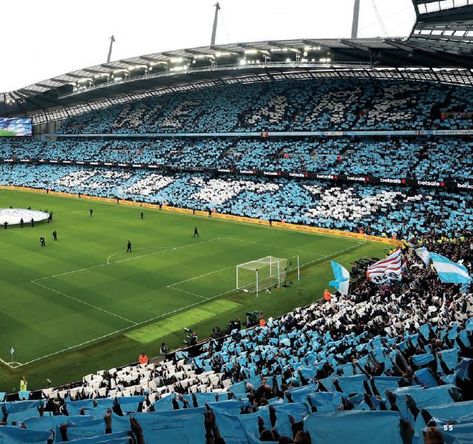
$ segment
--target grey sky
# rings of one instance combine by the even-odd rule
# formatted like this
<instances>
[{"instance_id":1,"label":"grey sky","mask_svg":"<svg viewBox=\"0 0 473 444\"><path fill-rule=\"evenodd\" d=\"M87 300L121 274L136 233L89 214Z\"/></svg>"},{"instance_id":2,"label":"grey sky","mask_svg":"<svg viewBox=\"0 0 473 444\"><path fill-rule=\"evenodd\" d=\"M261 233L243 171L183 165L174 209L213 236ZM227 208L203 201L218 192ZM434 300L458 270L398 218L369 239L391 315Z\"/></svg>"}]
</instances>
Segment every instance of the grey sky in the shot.
<instances>
[{"instance_id":1,"label":"grey sky","mask_svg":"<svg viewBox=\"0 0 473 444\"><path fill-rule=\"evenodd\" d=\"M114 34L116 38L113 60L155 52L209 44L213 17L213 0L10 0L1 2L0 9L1 13L0 38L2 45L0 72L0 91L10 91L69 71L104 62L107 54L109 36ZM226 43L274 39L346 37L350 36L353 5L353 0L219 0L222 7L216 43ZM359 37L392 36L408 36L416 17L411 0L361 0ZM378 16L382 19L384 26L379 23Z\"/></svg>"}]
</instances>

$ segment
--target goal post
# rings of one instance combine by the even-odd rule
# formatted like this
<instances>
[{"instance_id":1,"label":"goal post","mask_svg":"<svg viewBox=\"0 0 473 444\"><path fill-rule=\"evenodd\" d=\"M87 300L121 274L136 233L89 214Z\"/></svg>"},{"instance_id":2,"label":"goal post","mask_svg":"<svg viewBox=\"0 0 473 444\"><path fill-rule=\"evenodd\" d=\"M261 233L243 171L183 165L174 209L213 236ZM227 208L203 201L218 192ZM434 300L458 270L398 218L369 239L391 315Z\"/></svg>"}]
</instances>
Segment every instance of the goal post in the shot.
<instances>
[{"instance_id":1,"label":"goal post","mask_svg":"<svg viewBox=\"0 0 473 444\"><path fill-rule=\"evenodd\" d=\"M236 266L236 289L246 292L255 293L258 297L260 291L274 287L280 287L285 283L287 272L295 269L289 270L289 263L293 267L299 268L299 261L298 257L289 259L285 258L280 258L272 256L268 256L259 259L240 264ZM298 277L299 279L299 270Z\"/></svg>"}]
</instances>

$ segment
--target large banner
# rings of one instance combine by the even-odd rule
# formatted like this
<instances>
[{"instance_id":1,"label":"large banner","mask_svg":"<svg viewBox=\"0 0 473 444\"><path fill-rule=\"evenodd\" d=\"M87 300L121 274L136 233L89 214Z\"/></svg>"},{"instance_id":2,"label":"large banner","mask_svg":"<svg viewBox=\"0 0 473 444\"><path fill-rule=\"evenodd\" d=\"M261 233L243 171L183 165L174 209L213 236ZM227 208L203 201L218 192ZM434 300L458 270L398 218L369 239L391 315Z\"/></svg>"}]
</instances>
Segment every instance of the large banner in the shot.
<instances>
[{"instance_id":1,"label":"large banner","mask_svg":"<svg viewBox=\"0 0 473 444\"><path fill-rule=\"evenodd\" d=\"M0 118L0 137L32 137L32 122L31 118Z\"/></svg>"}]
</instances>

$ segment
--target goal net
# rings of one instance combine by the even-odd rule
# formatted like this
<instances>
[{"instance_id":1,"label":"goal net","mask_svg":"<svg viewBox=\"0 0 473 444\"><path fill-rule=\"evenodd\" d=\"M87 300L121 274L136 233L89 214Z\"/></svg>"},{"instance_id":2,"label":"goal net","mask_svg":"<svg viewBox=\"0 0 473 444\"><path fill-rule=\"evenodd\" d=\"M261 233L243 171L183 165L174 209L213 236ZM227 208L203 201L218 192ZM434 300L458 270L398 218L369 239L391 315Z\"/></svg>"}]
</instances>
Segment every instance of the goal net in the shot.
<instances>
[{"instance_id":1,"label":"goal net","mask_svg":"<svg viewBox=\"0 0 473 444\"><path fill-rule=\"evenodd\" d=\"M282 285L286 278L288 260L285 258L279 258L271 256L268 256L263 258L247 262L236 266L236 289L258 294L261 291L273 287Z\"/></svg>"}]
</instances>

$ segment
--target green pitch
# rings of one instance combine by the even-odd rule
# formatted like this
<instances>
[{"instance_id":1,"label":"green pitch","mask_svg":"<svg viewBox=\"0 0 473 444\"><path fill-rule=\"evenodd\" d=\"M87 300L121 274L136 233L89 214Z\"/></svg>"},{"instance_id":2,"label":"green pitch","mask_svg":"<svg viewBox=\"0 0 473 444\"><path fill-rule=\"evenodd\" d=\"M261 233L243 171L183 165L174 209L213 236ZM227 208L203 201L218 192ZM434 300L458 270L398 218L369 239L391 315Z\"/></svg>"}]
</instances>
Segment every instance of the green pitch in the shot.
<instances>
[{"instance_id":1,"label":"green pitch","mask_svg":"<svg viewBox=\"0 0 473 444\"><path fill-rule=\"evenodd\" d=\"M246 311L262 310L266 316L282 314L297 306L306 305L319 298L331 277L329 259L333 258L347 266L361 256L382 257L390 246L378 243L360 243L359 240L317 235L143 208L144 220L140 219L140 208L74 198L66 198L29 192L0 190L0 208L12 207L53 210L54 222L38 224L34 227L0 229L1 274L0 279L0 392L18 389L19 376L26 375L31 388L48 386L47 377L55 385L73 381L90 372L134 362L142 350L155 357L163 340L173 347L179 347L185 337L184 327L193 327L201 338L209 335L213 326L226 327L228 321L237 317L244 321ZM289 276L293 285L256 298L254 294L235 292L235 266L240 263L268 256L287 257L299 255L301 264L310 264L303 268L299 282L295 275ZM40 235L46 236L47 248L39 248ZM133 253L125 253L127 240L133 242ZM192 238L194 226L199 228L200 238ZM53 242L51 232L57 230L59 241ZM12 346L15 350L12 366L10 352ZM89 217L89 207L94 209L93 217Z\"/></svg>"},{"instance_id":2,"label":"green pitch","mask_svg":"<svg viewBox=\"0 0 473 444\"><path fill-rule=\"evenodd\" d=\"M15 132L10 130L8 130L0 129L0 137L11 136L15 136Z\"/></svg>"}]
</instances>

